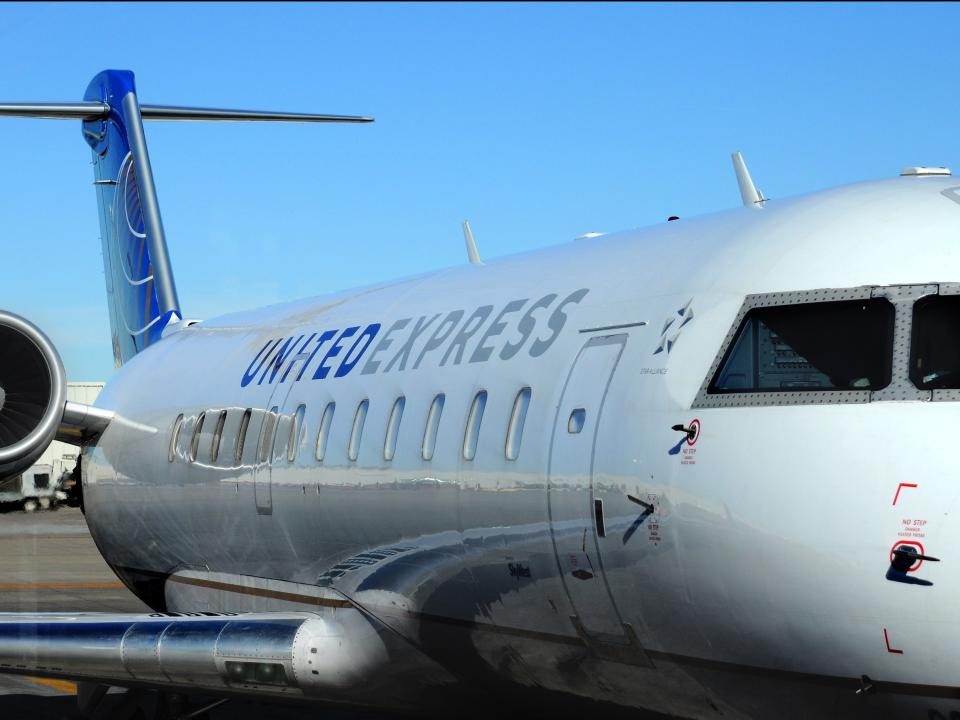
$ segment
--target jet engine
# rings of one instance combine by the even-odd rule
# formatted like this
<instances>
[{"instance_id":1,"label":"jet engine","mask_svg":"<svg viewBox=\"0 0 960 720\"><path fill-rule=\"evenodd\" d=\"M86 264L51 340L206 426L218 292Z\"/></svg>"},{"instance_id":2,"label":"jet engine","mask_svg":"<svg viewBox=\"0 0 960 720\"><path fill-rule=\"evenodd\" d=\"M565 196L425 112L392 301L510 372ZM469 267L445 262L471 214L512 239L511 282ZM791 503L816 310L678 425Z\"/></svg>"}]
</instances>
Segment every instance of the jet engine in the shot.
<instances>
[{"instance_id":1,"label":"jet engine","mask_svg":"<svg viewBox=\"0 0 960 720\"><path fill-rule=\"evenodd\" d=\"M47 336L30 322L12 313L0 310L0 479L15 476L30 467L54 440L63 416L66 397L65 370L59 354Z\"/></svg>"}]
</instances>

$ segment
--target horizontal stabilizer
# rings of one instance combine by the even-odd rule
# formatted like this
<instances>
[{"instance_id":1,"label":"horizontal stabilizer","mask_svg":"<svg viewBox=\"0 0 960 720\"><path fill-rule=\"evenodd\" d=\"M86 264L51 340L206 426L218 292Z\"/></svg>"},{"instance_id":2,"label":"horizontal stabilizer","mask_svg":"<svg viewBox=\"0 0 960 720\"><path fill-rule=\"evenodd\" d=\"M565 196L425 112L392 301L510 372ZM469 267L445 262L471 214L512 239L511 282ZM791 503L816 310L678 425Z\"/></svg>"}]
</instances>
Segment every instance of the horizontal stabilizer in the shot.
<instances>
[{"instance_id":1,"label":"horizontal stabilizer","mask_svg":"<svg viewBox=\"0 0 960 720\"><path fill-rule=\"evenodd\" d=\"M186 107L153 105L140 105L141 115L144 120L214 121L263 121L286 122L331 122L362 123L373 122L373 117L282 112Z\"/></svg>"},{"instance_id":2,"label":"horizontal stabilizer","mask_svg":"<svg viewBox=\"0 0 960 720\"><path fill-rule=\"evenodd\" d=\"M80 102L0 103L0 116L79 120L83 138L92 150L95 194L97 200L114 363L118 368L137 354L162 340L166 329L181 325L184 317L177 290L151 166L143 120L327 123L370 123L372 117L141 104L135 88L134 73L124 70L103 70L92 79ZM81 444L96 436L103 419L95 418L94 429L76 425L61 428L61 436ZM0 472L3 466L3 437L0 437ZM5 406L0 388L0 411Z\"/></svg>"},{"instance_id":3,"label":"horizontal stabilizer","mask_svg":"<svg viewBox=\"0 0 960 720\"><path fill-rule=\"evenodd\" d=\"M101 102L70 102L68 103L0 103L0 116L7 116L60 119L72 119L91 120L106 116L110 109L109 105Z\"/></svg>"},{"instance_id":4,"label":"horizontal stabilizer","mask_svg":"<svg viewBox=\"0 0 960 720\"><path fill-rule=\"evenodd\" d=\"M141 104L140 113L143 120L214 121L255 121L321 123L365 123L374 121L372 117L320 114L206 108ZM10 116L40 118L94 120L107 117L112 109L107 103L90 101L62 103L0 103L0 116Z\"/></svg>"}]
</instances>

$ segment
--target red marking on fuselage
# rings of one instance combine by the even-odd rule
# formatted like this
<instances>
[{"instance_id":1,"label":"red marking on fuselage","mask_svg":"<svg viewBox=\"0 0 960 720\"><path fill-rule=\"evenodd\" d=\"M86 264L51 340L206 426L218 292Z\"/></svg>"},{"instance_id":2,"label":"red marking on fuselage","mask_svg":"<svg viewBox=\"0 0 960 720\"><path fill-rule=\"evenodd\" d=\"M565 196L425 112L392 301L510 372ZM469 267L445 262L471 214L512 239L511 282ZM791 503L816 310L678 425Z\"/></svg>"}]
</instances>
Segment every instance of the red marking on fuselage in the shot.
<instances>
[{"instance_id":1,"label":"red marking on fuselage","mask_svg":"<svg viewBox=\"0 0 960 720\"><path fill-rule=\"evenodd\" d=\"M891 647L889 641L888 632L885 627L883 630L886 647L888 653L895 654L903 654L903 650L897 649Z\"/></svg>"},{"instance_id":2,"label":"red marking on fuselage","mask_svg":"<svg viewBox=\"0 0 960 720\"><path fill-rule=\"evenodd\" d=\"M901 489L905 487L910 488L917 488L919 484L909 483L900 483L897 489L892 505L896 505L898 500Z\"/></svg>"},{"instance_id":3,"label":"red marking on fuselage","mask_svg":"<svg viewBox=\"0 0 960 720\"><path fill-rule=\"evenodd\" d=\"M923 546L920 542L914 541L897 541L890 550L890 561L892 565L895 557L894 555L894 551L901 546L908 545L917 548L918 555L925 555L925 551ZM915 565L912 566L906 571L911 573L915 572L919 569L923 562L922 560L917 560Z\"/></svg>"}]
</instances>

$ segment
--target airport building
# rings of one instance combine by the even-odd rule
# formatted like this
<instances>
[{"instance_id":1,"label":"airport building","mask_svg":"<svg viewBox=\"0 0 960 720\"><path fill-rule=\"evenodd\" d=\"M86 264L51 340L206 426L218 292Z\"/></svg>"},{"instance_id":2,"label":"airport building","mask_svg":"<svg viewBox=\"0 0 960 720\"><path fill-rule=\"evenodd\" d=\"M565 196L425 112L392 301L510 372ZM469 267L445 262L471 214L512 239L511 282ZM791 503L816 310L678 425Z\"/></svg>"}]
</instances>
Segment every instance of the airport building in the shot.
<instances>
[{"instance_id":1,"label":"airport building","mask_svg":"<svg viewBox=\"0 0 960 720\"><path fill-rule=\"evenodd\" d=\"M54 441L37 461L35 465L49 465L52 469L52 481L57 482L64 473L70 473L74 468L78 455L79 447L62 442ZM67 382L67 400L90 405L94 403L105 383L101 382Z\"/></svg>"}]
</instances>

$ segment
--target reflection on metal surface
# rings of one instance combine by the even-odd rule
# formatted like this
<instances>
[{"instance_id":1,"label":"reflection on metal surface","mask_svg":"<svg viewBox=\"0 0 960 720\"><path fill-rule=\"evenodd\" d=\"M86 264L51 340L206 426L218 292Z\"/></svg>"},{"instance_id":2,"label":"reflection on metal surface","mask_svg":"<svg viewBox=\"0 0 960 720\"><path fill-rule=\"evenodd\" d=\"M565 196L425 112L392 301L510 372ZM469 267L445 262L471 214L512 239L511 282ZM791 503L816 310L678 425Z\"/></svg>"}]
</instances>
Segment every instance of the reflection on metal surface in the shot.
<instances>
[{"instance_id":1,"label":"reflection on metal surface","mask_svg":"<svg viewBox=\"0 0 960 720\"><path fill-rule=\"evenodd\" d=\"M217 617L217 613L197 613L195 617L163 617L95 614L73 618L42 616L29 620L20 615L14 622L0 615L0 669L49 673L55 676L128 682L167 683L211 690L238 687L254 693L308 695L338 690L358 673L366 673L387 662L386 649L378 631L361 613L341 611L336 617L313 614L257 614ZM90 657L89 647L98 647L96 658Z\"/></svg>"}]
</instances>

